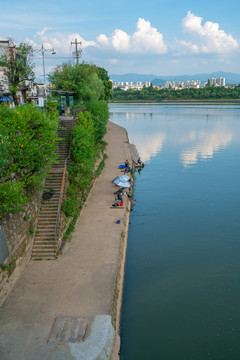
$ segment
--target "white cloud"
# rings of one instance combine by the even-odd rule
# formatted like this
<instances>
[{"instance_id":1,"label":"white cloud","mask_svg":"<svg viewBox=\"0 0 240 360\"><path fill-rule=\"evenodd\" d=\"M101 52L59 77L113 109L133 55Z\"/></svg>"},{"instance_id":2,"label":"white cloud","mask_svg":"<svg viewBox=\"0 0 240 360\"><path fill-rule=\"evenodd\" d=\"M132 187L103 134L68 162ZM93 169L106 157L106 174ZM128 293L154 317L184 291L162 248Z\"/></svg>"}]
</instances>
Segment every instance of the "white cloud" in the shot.
<instances>
[{"instance_id":1,"label":"white cloud","mask_svg":"<svg viewBox=\"0 0 240 360\"><path fill-rule=\"evenodd\" d=\"M42 37L44 35L47 30L52 29L49 27L44 27L40 32L37 32L37 35L34 36L40 35L38 36Z\"/></svg>"},{"instance_id":2,"label":"white cloud","mask_svg":"<svg viewBox=\"0 0 240 360\"><path fill-rule=\"evenodd\" d=\"M190 42L181 41L180 43L184 46L188 48L193 52L214 53L226 54L235 50L239 48L239 44L237 40L232 37L232 35L226 34L224 30L219 30L219 24L208 21L203 25L202 24L203 18L195 15L189 11L186 17L182 20L183 31L189 33L194 36L198 39L199 44L193 44Z\"/></svg>"},{"instance_id":3,"label":"white cloud","mask_svg":"<svg viewBox=\"0 0 240 360\"><path fill-rule=\"evenodd\" d=\"M146 134L140 134L140 132L135 132L134 136L133 134L134 142L132 143L136 144L137 149L139 149L139 154L144 162L148 161L158 153L162 151L163 145L166 139L166 134L162 132L158 132L154 134L150 134L144 133Z\"/></svg>"},{"instance_id":4,"label":"white cloud","mask_svg":"<svg viewBox=\"0 0 240 360\"><path fill-rule=\"evenodd\" d=\"M182 40L180 41L179 41L182 46L183 44L183 46L188 48L189 49L194 53L198 53L200 51L198 45L194 44L193 43Z\"/></svg>"},{"instance_id":5,"label":"white cloud","mask_svg":"<svg viewBox=\"0 0 240 360\"><path fill-rule=\"evenodd\" d=\"M112 38L111 40L113 48L118 51L123 52L129 52L129 51L131 47L130 40L130 36L125 32L121 30L115 30L113 34L112 33Z\"/></svg>"},{"instance_id":6,"label":"white cloud","mask_svg":"<svg viewBox=\"0 0 240 360\"><path fill-rule=\"evenodd\" d=\"M131 35L128 34L122 30L116 29L109 38L105 34L101 34L97 37L97 41L100 47L111 47L115 50L119 52L128 53L145 53L143 52L163 54L167 52L167 47L164 42L162 33L158 32L157 28L152 27L150 22L145 20L144 18L139 18L137 24L137 31Z\"/></svg>"},{"instance_id":7,"label":"white cloud","mask_svg":"<svg viewBox=\"0 0 240 360\"><path fill-rule=\"evenodd\" d=\"M186 150L182 151L180 156L181 160L185 167L195 164L202 159L208 159L213 157L216 152L225 147L231 142L233 137L232 133L221 130L216 130L209 132L202 131L198 134L195 134L194 138L190 139L195 141L195 145Z\"/></svg>"},{"instance_id":8,"label":"white cloud","mask_svg":"<svg viewBox=\"0 0 240 360\"><path fill-rule=\"evenodd\" d=\"M106 46L110 45L109 44L109 40L105 34L100 34L97 38L97 42L98 42L103 45Z\"/></svg>"},{"instance_id":9,"label":"white cloud","mask_svg":"<svg viewBox=\"0 0 240 360\"><path fill-rule=\"evenodd\" d=\"M45 33L51 28L45 27L34 36L35 40L34 40L27 38L24 40L34 47L35 48L40 48L42 43L46 49L50 48L50 49L54 48L55 51L60 54L64 53L69 55L71 44L71 42L74 42L76 38L78 42L81 42L81 47L84 48L91 46L98 47L97 43L94 41L88 41L82 38L79 33L74 33L67 35L61 33L47 34ZM74 44L72 47L73 52L73 48Z\"/></svg>"}]
</instances>

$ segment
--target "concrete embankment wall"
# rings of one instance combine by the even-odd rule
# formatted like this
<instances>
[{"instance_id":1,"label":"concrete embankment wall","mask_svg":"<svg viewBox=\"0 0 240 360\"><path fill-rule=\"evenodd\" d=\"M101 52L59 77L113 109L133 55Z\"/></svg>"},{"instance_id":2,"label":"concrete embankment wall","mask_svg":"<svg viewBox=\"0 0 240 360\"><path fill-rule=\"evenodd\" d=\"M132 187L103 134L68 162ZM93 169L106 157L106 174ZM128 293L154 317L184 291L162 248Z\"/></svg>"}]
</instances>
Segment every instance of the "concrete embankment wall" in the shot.
<instances>
[{"instance_id":1,"label":"concrete embankment wall","mask_svg":"<svg viewBox=\"0 0 240 360\"><path fill-rule=\"evenodd\" d=\"M3 219L1 227L2 233L5 237L9 253L3 263L3 265L0 269L0 307L29 262L31 257L32 249L38 214L40 207L40 193L36 193L31 201L26 206L25 211L19 212L21 213L10 214Z\"/></svg>"}]
</instances>

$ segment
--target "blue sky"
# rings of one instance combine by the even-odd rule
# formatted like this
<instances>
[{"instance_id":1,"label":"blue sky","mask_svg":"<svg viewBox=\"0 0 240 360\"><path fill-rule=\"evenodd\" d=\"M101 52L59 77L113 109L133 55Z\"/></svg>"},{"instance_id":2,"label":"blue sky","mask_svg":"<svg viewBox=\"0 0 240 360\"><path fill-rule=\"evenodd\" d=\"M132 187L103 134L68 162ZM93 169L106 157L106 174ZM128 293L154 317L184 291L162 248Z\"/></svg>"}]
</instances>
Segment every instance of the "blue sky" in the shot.
<instances>
[{"instance_id":1,"label":"blue sky","mask_svg":"<svg viewBox=\"0 0 240 360\"><path fill-rule=\"evenodd\" d=\"M168 75L176 75L214 72L219 70L240 73L240 24L239 20L240 2L235 0L204 0L197 2L186 0L137 0L122 0L118 2L106 0L98 1L93 0L85 1L74 0L70 1L41 0L40 4L27 0L23 2L12 0L9 5L5 2L0 11L0 39L6 39L9 35L17 42L29 42L36 49L40 48L43 42L45 48L55 48L56 55L46 54L46 72L55 66L69 60L69 56L74 49L70 44L76 38L82 42L82 60L96 64L107 69L110 74L121 74L133 72L145 74ZM36 73L42 75L41 60L36 52L35 57Z\"/></svg>"}]
</instances>

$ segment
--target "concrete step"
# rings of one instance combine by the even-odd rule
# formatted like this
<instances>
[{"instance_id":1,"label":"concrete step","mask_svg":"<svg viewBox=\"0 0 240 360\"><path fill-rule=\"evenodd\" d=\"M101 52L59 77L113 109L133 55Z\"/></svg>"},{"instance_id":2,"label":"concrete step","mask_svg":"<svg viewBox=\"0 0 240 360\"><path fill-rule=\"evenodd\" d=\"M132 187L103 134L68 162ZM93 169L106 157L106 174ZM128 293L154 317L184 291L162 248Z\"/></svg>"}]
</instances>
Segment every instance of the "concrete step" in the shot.
<instances>
[{"instance_id":1,"label":"concrete step","mask_svg":"<svg viewBox=\"0 0 240 360\"><path fill-rule=\"evenodd\" d=\"M35 253L33 254L32 255L32 260L37 260L41 259L46 260L55 260L56 258L55 252L54 254L52 253L45 254L41 253Z\"/></svg>"},{"instance_id":2,"label":"concrete step","mask_svg":"<svg viewBox=\"0 0 240 360\"><path fill-rule=\"evenodd\" d=\"M44 190L44 191L48 191L53 190L53 192L58 192L56 191L60 190L62 181L62 177L59 181L60 182L50 184L46 184Z\"/></svg>"},{"instance_id":3,"label":"concrete step","mask_svg":"<svg viewBox=\"0 0 240 360\"><path fill-rule=\"evenodd\" d=\"M46 228L46 229L50 227L55 228L56 222L55 218L54 220L39 220L37 227L38 230L41 230L42 228Z\"/></svg>"},{"instance_id":4,"label":"concrete step","mask_svg":"<svg viewBox=\"0 0 240 360\"><path fill-rule=\"evenodd\" d=\"M52 213L53 216L57 211L58 209L58 203L57 205L47 206L42 206L41 209L40 213L41 215L43 214L47 216L48 215L50 214L48 213Z\"/></svg>"},{"instance_id":5,"label":"concrete step","mask_svg":"<svg viewBox=\"0 0 240 360\"><path fill-rule=\"evenodd\" d=\"M46 181L45 186L49 185L47 184L53 184L53 186L56 182L56 184L59 183L59 180L60 182L63 176L63 174L59 174L61 175L57 177L55 177Z\"/></svg>"},{"instance_id":6,"label":"concrete step","mask_svg":"<svg viewBox=\"0 0 240 360\"><path fill-rule=\"evenodd\" d=\"M33 256L36 255L40 255L40 253L44 255L51 254L51 256L54 256L55 254L55 249L50 249L46 248L48 249L37 249L35 250L34 248L33 252Z\"/></svg>"},{"instance_id":7,"label":"concrete step","mask_svg":"<svg viewBox=\"0 0 240 360\"><path fill-rule=\"evenodd\" d=\"M41 223L37 225L37 230L38 234L40 234L45 233L51 235L49 234L54 234L56 222L55 221L52 223Z\"/></svg>"},{"instance_id":8,"label":"concrete step","mask_svg":"<svg viewBox=\"0 0 240 360\"><path fill-rule=\"evenodd\" d=\"M55 230L56 222L52 222L54 223L42 223L38 224L37 229L38 232L41 233L42 233L43 230L46 234L47 233L52 230L54 232Z\"/></svg>"},{"instance_id":9,"label":"concrete step","mask_svg":"<svg viewBox=\"0 0 240 360\"><path fill-rule=\"evenodd\" d=\"M39 220L52 219L56 219L55 213L51 212L53 213L41 213L39 216Z\"/></svg>"},{"instance_id":10,"label":"concrete step","mask_svg":"<svg viewBox=\"0 0 240 360\"><path fill-rule=\"evenodd\" d=\"M48 244L38 245L35 244L34 248L34 252L36 252L40 250L44 252L47 250L49 251L49 250L53 252L57 251L56 250L56 246L52 244L52 245L50 244L49 246Z\"/></svg>"},{"instance_id":11,"label":"concrete step","mask_svg":"<svg viewBox=\"0 0 240 360\"><path fill-rule=\"evenodd\" d=\"M58 207L58 203L57 205L51 206L42 206L41 209L40 214L43 214L47 216L48 215L51 213L53 215L57 213Z\"/></svg>"},{"instance_id":12,"label":"concrete step","mask_svg":"<svg viewBox=\"0 0 240 360\"><path fill-rule=\"evenodd\" d=\"M39 238L41 239L37 239L35 243L35 245L45 245L43 244L50 245L54 245L55 247L55 238L50 238L52 239L48 238L50 239L44 239L46 240Z\"/></svg>"},{"instance_id":13,"label":"concrete step","mask_svg":"<svg viewBox=\"0 0 240 360\"><path fill-rule=\"evenodd\" d=\"M38 234L38 237L36 234L35 239L34 246L36 241L36 243L41 242L55 242L55 238L54 234L52 235L40 234L42 235Z\"/></svg>"},{"instance_id":14,"label":"concrete step","mask_svg":"<svg viewBox=\"0 0 240 360\"><path fill-rule=\"evenodd\" d=\"M63 174L61 171L58 175L57 173L56 176L52 177L49 179L47 179L46 184L54 182L57 182L62 178Z\"/></svg>"},{"instance_id":15,"label":"concrete step","mask_svg":"<svg viewBox=\"0 0 240 360\"><path fill-rule=\"evenodd\" d=\"M42 240L43 236L46 241L50 241L55 239L55 231L53 231L50 233L51 232L47 232L41 231L43 232L38 232L35 236L35 240Z\"/></svg>"},{"instance_id":16,"label":"concrete step","mask_svg":"<svg viewBox=\"0 0 240 360\"><path fill-rule=\"evenodd\" d=\"M59 200L57 198L55 201L54 199L51 203L45 204L43 204L40 211L45 210L47 208L56 208L57 211L57 209L59 204Z\"/></svg>"},{"instance_id":17,"label":"concrete step","mask_svg":"<svg viewBox=\"0 0 240 360\"><path fill-rule=\"evenodd\" d=\"M53 227L46 227L38 228L37 226L37 232L36 236L39 237L41 235L50 236L48 237L56 235L55 234L55 226Z\"/></svg>"},{"instance_id":18,"label":"concrete step","mask_svg":"<svg viewBox=\"0 0 240 360\"><path fill-rule=\"evenodd\" d=\"M41 236L35 237L35 240L38 241L48 241L46 242L50 241L55 242L55 235L54 233L50 234L43 234L45 233L41 234ZM35 246L35 243L34 244ZM34 249L34 246L33 247Z\"/></svg>"},{"instance_id":19,"label":"concrete step","mask_svg":"<svg viewBox=\"0 0 240 360\"><path fill-rule=\"evenodd\" d=\"M59 182L60 184L63 176L62 174L61 176L60 176L57 178L52 179L48 181L45 183L45 187L53 186L55 185L59 185Z\"/></svg>"}]
</instances>

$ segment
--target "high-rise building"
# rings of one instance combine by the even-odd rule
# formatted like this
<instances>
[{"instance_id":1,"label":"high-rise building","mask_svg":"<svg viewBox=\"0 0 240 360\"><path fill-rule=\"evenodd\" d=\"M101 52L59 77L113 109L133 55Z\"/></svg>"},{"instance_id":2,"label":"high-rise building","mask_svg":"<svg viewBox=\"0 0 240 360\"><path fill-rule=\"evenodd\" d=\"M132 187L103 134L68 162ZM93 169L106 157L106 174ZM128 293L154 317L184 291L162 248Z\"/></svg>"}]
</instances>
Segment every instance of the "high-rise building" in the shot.
<instances>
[{"instance_id":1,"label":"high-rise building","mask_svg":"<svg viewBox=\"0 0 240 360\"><path fill-rule=\"evenodd\" d=\"M216 85L216 78L212 78L208 79L209 83L210 86Z\"/></svg>"},{"instance_id":2,"label":"high-rise building","mask_svg":"<svg viewBox=\"0 0 240 360\"><path fill-rule=\"evenodd\" d=\"M221 77L220 77L216 79L216 83L220 86L225 86L225 78Z\"/></svg>"},{"instance_id":3,"label":"high-rise building","mask_svg":"<svg viewBox=\"0 0 240 360\"><path fill-rule=\"evenodd\" d=\"M211 87L213 85L221 86L219 87L225 86L225 78L220 77L218 78L211 78L208 80Z\"/></svg>"}]
</instances>

